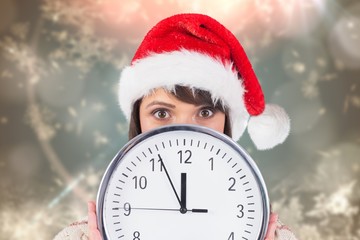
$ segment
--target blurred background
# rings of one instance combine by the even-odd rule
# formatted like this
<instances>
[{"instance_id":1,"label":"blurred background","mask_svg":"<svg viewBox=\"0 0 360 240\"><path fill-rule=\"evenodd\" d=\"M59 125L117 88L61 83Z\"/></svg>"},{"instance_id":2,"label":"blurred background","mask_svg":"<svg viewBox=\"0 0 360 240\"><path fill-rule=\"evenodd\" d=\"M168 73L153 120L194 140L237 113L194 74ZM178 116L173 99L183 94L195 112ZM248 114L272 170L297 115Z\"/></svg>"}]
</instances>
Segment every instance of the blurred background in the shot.
<instances>
[{"instance_id":1,"label":"blurred background","mask_svg":"<svg viewBox=\"0 0 360 240\"><path fill-rule=\"evenodd\" d=\"M97 189L106 166L117 152L127 141L127 126L117 104L117 84L122 68L127 65L146 32L160 20L175 13L196 12L208 14L221 22L239 38L248 54L261 81L267 102L281 104L292 118L292 132L285 143L269 151L257 151L246 133L239 142L251 155L259 166L268 187L273 209L278 212L282 221L291 227L300 240L316 239L360 239L360 3L356 0L129 0L0 0L0 228L0 239L50 239L65 226L87 215L86 201L96 198Z\"/></svg>"}]
</instances>

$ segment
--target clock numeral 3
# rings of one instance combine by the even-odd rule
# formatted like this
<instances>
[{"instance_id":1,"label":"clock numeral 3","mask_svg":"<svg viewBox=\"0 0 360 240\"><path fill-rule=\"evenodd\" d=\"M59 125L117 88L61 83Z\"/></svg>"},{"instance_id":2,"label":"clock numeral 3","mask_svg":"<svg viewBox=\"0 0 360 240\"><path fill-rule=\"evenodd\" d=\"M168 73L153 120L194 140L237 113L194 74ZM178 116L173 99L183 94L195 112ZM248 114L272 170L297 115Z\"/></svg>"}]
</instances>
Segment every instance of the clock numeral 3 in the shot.
<instances>
[{"instance_id":1,"label":"clock numeral 3","mask_svg":"<svg viewBox=\"0 0 360 240\"><path fill-rule=\"evenodd\" d=\"M244 211L244 206L242 204L238 204L237 207L239 210L239 214L237 214L238 219L239 218L242 218L244 216L244 212L243 209Z\"/></svg>"},{"instance_id":2,"label":"clock numeral 3","mask_svg":"<svg viewBox=\"0 0 360 240\"><path fill-rule=\"evenodd\" d=\"M191 163L190 159L192 155L192 152L189 150L185 150L183 154L183 152L181 149L178 153L180 158L180 164L184 163L185 164L191 164L192 162Z\"/></svg>"}]
</instances>

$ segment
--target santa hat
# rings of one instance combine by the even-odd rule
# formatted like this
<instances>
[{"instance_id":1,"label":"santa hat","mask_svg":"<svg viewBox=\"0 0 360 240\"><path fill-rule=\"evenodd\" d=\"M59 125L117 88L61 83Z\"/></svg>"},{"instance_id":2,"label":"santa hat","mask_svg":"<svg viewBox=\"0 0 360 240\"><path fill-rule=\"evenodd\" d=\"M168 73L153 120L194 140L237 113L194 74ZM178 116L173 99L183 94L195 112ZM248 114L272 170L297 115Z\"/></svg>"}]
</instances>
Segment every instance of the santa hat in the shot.
<instances>
[{"instance_id":1,"label":"santa hat","mask_svg":"<svg viewBox=\"0 0 360 240\"><path fill-rule=\"evenodd\" d=\"M266 104L261 87L244 50L234 35L217 21L205 15L197 14L180 14L165 19L160 22L148 32L135 54L130 66L124 68L121 75L119 87L119 103L125 115L129 120L134 102L147 94L152 90L161 87L171 90L177 85L209 91L214 101L220 100L229 110L233 139L237 141L242 135L247 126L252 140L258 149L268 149L283 142L289 134L290 124L288 116L280 106Z\"/></svg>"}]
</instances>

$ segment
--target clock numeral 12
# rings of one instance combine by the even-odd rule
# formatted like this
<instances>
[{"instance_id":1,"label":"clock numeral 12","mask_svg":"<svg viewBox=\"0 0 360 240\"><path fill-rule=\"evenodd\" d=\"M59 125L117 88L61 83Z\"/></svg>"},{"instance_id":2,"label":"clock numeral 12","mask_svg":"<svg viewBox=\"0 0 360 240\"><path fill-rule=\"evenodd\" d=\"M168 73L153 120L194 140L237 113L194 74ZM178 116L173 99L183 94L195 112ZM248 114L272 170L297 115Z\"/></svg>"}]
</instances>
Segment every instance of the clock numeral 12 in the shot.
<instances>
[{"instance_id":1,"label":"clock numeral 12","mask_svg":"<svg viewBox=\"0 0 360 240\"><path fill-rule=\"evenodd\" d=\"M192 155L192 152L189 150L185 150L183 154L183 151L182 150L178 151L178 152L180 159L180 164L184 163L185 164L191 164L192 162L191 163L190 159Z\"/></svg>"}]
</instances>

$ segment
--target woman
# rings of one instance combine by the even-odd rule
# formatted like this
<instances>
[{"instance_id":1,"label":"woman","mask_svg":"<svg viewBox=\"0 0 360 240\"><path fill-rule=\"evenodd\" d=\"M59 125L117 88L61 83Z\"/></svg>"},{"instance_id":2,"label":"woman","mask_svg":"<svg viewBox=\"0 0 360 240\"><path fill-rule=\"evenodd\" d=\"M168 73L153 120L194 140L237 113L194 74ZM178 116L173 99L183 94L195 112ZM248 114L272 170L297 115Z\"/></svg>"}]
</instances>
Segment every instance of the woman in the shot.
<instances>
[{"instance_id":1,"label":"woman","mask_svg":"<svg viewBox=\"0 0 360 240\"><path fill-rule=\"evenodd\" d=\"M130 123L129 134L130 139L139 134L164 125L173 124L195 124L208 127L232 137L237 141L247 127L250 136L257 148L262 150L271 148L285 140L289 132L289 119L284 110L278 106L265 104L264 97L259 83L248 59L242 47L234 35L217 21L207 16L198 14L179 14L163 20L156 25L145 37L138 49L130 65L123 70L120 80L119 91L119 98L120 106ZM58 235L58 239L64 239L71 235L72 239L83 239L75 237L89 235L91 240L100 240L101 236L97 228L96 219L95 204L90 202L88 208L88 222L84 221L71 226L68 230L73 230L78 232L65 235L64 231ZM288 239L292 240L296 239L289 229L279 222L276 214L272 213L266 239ZM88 231L79 229L86 227L88 223Z\"/></svg>"}]
</instances>

